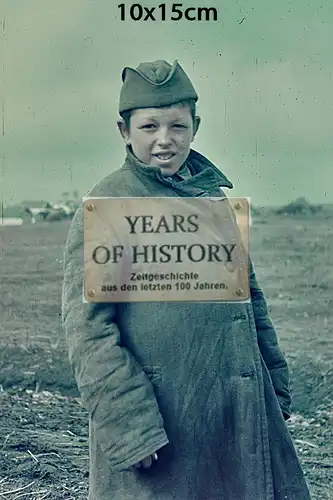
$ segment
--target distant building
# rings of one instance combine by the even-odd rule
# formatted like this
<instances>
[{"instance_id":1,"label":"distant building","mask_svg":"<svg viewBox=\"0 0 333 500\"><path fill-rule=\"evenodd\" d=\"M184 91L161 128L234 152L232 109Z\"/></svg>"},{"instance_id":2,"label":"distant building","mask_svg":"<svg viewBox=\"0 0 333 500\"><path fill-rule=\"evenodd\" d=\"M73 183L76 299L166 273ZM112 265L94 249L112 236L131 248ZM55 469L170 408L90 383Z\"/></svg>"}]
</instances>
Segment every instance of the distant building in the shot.
<instances>
[{"instance_id":1,"label":"distant building","mask_svg":"<svg viewBox=\"0 0 333 500\"><path fill-rule=\"evenodd\" d=\"M22 218L10 217L1 217L0 220L0 226L19 226L23 224L23 220Z\"/></svg>"},{"instance_id":2,"label":"distant building","mask_svg":"<svg viewBox=\"0 0 333 500\"><path fill-rule=\"evenodd\" d=\"M2 226L6 225L20 225L24 223L31 223L31 215L28 214L24 206L18 204L17 205L8 206L3 209L0 214L0 223Z\"/></svg>"},{"instance_id":3,"label":"distant building","mask_svg":"<svg viewBox=\"0 0 333 500\"><path fill-rule=\"evenodd\" d=\"M42 200L35 201L33 200L27 200L29 201L24 201L20 204L24 207L25 212L31 217L31 223L35 223L39 221L45 220L47 215L52 208L52 204L46 201Z\"/></svg>"},{"instance_id":4,"label":"distant building","mask_svg":"<svg viewBox=\"0 0 333 500\"><path fill-rule=\"evenodd\" d=\"M43 221L47 222L63 220L64 219L72 218L79 205L79 202L69 200L65 202L54 204L44 200L24 200L19 204L3 208L2 212L0 211L0 225L17 225L29 223L35 224L35 223Z\"/></svg>"}]
</instances>

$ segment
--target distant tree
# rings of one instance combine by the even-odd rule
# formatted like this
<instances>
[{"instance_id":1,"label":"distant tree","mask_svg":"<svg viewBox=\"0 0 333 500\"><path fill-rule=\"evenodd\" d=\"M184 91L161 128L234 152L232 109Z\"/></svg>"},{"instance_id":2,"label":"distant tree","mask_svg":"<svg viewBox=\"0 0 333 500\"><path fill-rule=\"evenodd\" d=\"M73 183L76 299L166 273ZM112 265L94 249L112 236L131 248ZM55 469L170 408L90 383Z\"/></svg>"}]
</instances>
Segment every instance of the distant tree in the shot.
<instances>
[{"instance_id":1,"label":"distant tree","mask_svg":"<svg viewBox=\"0 0 333 500\"><path fill-rule=\"evenodd\" d=\"M314 214L322 209L320 205L313 205L309 203L307 199L303 197L299 197L294 201L278 209L274 212L278 214L293 215L301 214L305 215L310 214Z\"/></svg>"},{"instance_id":2,"label":"distant tree","mask_svg":"<svg viewBox=\"0 0 333 500\"><path fill-rule=\"evenodd\" d=\"M73 190L72 194L73 198L75 201L79 199L79 192L76 188L75 190Z\"/></svg>"},{"instance_id":3,"label":"distant tree","mask_svg":"<svg viewBox=\"0 0 333 500\"><path fill-rule=\"evenodd\" d=\"M63 195L61 195L64 201L65 202L66 202L70 199L69 198L70 193L67 191L66 191L61 194Z\"/></svg>"}]
</instances>

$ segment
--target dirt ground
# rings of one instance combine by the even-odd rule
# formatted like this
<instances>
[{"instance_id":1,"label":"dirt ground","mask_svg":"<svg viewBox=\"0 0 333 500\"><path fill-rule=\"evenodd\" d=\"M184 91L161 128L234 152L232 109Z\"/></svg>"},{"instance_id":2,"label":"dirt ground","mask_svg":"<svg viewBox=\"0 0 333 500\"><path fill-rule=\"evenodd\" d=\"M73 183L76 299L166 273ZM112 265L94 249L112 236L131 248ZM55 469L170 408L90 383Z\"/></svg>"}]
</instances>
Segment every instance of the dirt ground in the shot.
<instances>
[{"instance_id":1,"label":"dirt ground","mask_svg":"<svg viewBox=\"0 0 333 500\"><path fill-rule=\"evenodd\" d=\"M68 221L29 226L0 228L0 259L2 280L0 310L0 497L8 500L19 499L85 499L87 494L88 470L88 438L87 415L79 400L73 376L68 363L65 341L60 324L60 306L62 271L62 252L68 228ZM291 382L294 404L292 417L288 424L300 457L314 500L333 500L333 245L332 214L325 213L308 218L255 217L252 229L251 252L259 280L266 294L270 311L291 370Z\"/></svg>"}]
</instances>

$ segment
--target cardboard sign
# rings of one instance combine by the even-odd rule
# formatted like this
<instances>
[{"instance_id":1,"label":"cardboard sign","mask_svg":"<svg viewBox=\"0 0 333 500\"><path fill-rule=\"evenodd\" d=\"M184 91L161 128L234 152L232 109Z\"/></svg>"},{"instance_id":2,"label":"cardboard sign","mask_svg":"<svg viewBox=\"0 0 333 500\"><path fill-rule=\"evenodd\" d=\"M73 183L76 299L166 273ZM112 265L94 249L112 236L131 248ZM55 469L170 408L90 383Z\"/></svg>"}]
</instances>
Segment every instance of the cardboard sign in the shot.
<instances>
[{"instance_id":1,"label":"cardboard sign","mask_svg":"<svg viewBox=\"0 0 333 500\"><path fill-rule=\"evenodd\" d=\"M215 301L243 301L249 299L248 259L249 224L249 204L247 198L193 198L189 197L145 198L132 198L90 198L84 200L84 300L90 302L129 302L162 301L210 302Z\"/></svg>"}]
</instances>

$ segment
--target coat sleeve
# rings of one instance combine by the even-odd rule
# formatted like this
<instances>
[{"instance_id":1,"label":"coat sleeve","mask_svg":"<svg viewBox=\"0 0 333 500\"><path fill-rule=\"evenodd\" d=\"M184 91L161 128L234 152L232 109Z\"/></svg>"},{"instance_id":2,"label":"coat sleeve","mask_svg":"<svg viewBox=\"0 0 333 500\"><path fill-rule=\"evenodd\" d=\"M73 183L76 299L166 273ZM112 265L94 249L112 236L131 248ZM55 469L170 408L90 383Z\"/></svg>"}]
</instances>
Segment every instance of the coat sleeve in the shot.
<instances>
[{"instance_id":1,"label":"coat sleeve","mask_svg":"<svg viewBox=\"0 0 333 500\"><path fill-rule=\"evenodd\" d=\"M287 363L284 355L279 346L275 329L268 312L267 304L264 294L257 281L252 262L250 262L250 291L253 310L258 339L259 348L264 361L269 371L275 392L285 419L287 420L290 416L290 412L291 398L289 388L289 372Z\"/></svg>"},{"instance_id":2,"label":"coat sleeve","mask_svg":"<svg viewBox=\"0 0 333 500\"><path fill-rule=\"evenodd\" d=\"M62 319L68 346L69 358L83 403L89 413L94 436L103 453L108 457L111 471L124 470L148 456L168 443L161 416L151 383L142 369L128 349L121 345L121 335L117 323L117 305L109 303L83 303L83 214L81 206L75 214L69 231L64 254L64 277L62 293Z\"/></svg>"}]
</instances>

